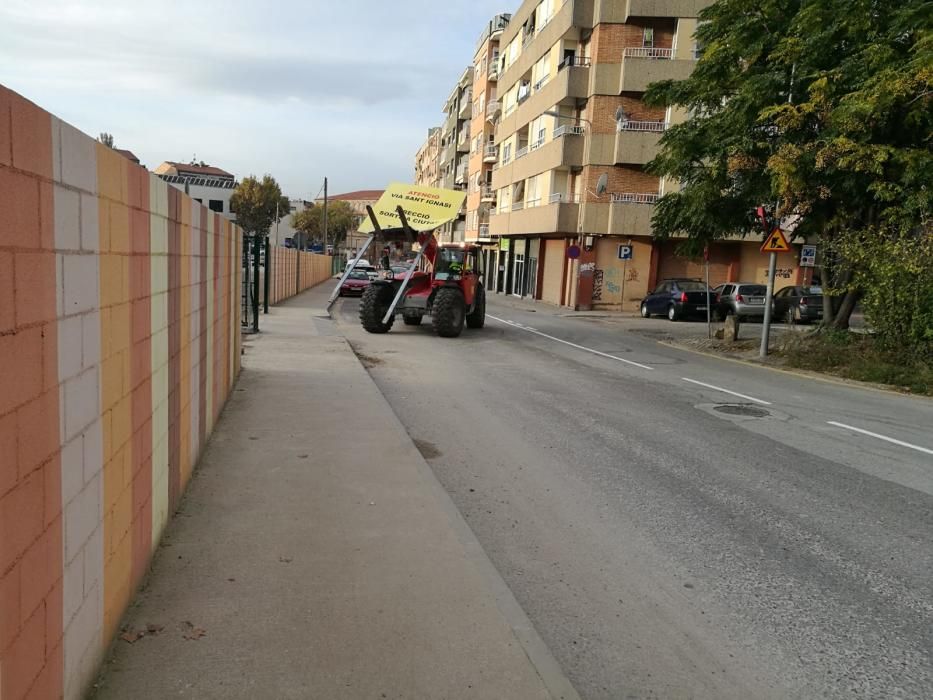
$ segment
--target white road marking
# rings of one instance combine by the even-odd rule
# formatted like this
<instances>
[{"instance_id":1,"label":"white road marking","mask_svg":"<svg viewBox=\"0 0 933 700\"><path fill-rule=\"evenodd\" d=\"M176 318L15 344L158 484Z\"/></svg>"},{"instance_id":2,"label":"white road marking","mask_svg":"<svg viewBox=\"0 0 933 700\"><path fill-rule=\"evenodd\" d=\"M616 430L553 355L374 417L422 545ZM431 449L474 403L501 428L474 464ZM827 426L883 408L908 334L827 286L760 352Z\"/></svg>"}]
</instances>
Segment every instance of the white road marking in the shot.
<instances>
[{"instance_id":1,"label":"white road marking","mask_svg":"<svg viewBox=\"0 0 933 700\"><path fill-rule=\"evenodd\" d=\"M919 451L925 453L933 455L933 450L889 437L856 427L834 421L827 421L828 424L860 433L891 443Z\"/></svg>"},{"instance_id":2,"label":"white road marking","mask_svg":"<svg viewBox=\"0 0 933 700\"><path fill-rule=\"evenodd\" d=\"M731 395L764 405L771 405L771 402L759 399L720 387L688 378L682 377L684 381L698 385Z\"/></svg>"},{"instance_id":3,"label":"white road marking","mask_svg":"<svg viewBox=\"0 0 933 700\"><path fill-rule=\"evenodd\" d=\"M487 313L487 317L511 326L568 346L606 358L614 360L647 370L653 370L654 368L643 364L596 350L580 345L546 334L534 329L515 322L493 316Z\"/></svg>"}]
</instances>

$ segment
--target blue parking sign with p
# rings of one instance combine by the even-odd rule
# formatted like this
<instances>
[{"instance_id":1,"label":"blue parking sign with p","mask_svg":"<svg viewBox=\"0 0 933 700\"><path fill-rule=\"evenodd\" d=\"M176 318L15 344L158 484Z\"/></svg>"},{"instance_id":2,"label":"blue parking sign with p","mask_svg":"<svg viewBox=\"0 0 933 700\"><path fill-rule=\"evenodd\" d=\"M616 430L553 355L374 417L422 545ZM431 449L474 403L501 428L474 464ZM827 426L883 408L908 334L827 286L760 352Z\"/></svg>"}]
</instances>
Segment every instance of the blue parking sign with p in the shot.
<instances>
[{"instance_id":1,"label":"blue parking sign with p","mask_svg":"<svg viewBox=\"0 0 933 700\"><path fill-rule=\"evenodd\" d=\"M618 247L618 259L623 260L631 260L633 257L633 247L630 245L620 244Z\"/></svg>"}]
</instances>

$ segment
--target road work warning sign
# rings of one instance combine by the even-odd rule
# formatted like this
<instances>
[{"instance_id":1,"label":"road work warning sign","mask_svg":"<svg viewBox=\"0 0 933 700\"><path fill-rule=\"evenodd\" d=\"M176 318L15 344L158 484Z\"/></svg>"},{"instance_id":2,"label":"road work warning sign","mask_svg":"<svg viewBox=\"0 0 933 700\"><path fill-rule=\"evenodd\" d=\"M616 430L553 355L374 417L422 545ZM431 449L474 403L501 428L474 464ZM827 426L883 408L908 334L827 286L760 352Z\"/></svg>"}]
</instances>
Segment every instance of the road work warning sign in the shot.
<instances>
[{"instance_id":1,"label":"road work warning sign","mask_svg":"<svg viewBox=\"0 0 933 700\"><path fill-rule=\"evenodd\" d=\"M784 234L779 228L775 228L763 243L760 250L764 253L779 252L786 252L790 251L790 246Z\"/></svg>"},{"instance_id":2,"label":"road work warning sign","mask_svg":"<svg viewBox=\"0 0 933 700\"><path fill-rule=\"evenodd\" d=\"M397 229L401 227L401 221L396 208L401 205L409 225L414 231L423 232L433 230L457 217L466 197L466 192L432 187L399 183L391 183L372 208L382 229ZM374 229L371 219L367 217L361 224L359 231L363 233L371 233Z\"/></svg>"}]
</instances>

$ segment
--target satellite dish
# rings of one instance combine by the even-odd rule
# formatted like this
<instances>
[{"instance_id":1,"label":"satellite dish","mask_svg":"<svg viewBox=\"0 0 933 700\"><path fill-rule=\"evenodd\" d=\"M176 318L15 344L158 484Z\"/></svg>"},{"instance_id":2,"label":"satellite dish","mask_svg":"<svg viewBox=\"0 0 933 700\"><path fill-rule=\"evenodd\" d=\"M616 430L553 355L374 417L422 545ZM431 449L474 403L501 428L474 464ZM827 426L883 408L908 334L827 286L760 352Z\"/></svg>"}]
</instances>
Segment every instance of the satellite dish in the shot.
<instances>
[{"instance_id":1,"label":"satellite dish","mask_svg":"<svg viewBox=\"0 0 933 700\"><path fill-rule=\"evenodd\" d=\"M603 173L599 178L596 185L596 192L598 196L603 195L606 191L608 184L608 173Z\"/></svg>"}]
</instances>

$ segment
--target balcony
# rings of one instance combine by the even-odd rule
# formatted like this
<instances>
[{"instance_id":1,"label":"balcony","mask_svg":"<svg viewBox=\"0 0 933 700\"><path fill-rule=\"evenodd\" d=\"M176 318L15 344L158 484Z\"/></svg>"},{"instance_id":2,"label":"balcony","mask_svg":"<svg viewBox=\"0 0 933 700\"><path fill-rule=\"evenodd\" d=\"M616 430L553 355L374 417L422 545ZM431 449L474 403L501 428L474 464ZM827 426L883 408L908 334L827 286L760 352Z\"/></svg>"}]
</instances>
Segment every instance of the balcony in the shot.
<instances>
[{"instance_id":1,"label":"balcony","mask_svg":"<svg viewBox=\"0 0 933 700\"><path fill-rule=\"evenodd\" d=\"M528 154L520 160L517 157L511 169L494 175L494 186L499 187L519 181L538 174L555 170L582 166L584 153L584 139L574 136L565 135L561 137L556 137L530 148Z\"/></svg>"},{"instance_id":2,"label":"balcony","mask_svg":"<svg viewBox=\"0 0 933 700\"><path fill-rule=\"evenodd\" d=\"M562 125L554 130L553 136L555 139L560 138L566 135L582 135L586 131L582 125Z\"/></svg>"},{"instance_id":3,"label":"balcony","mask_svg":"<svg viewBox=\"0 0 933 700\"><path fill-rule=\"evenodd\" d=\"M580 65L565 64L564 68L560 69L556 76L547 81L537 90L532 90L529 97L513 112L504 115L498 127L497 133L508 135L516 131L519 126L526 124L546 110L554 109L555 105L575 103L578 99L584 99L588 96L590 67L582 62Z\"/></svg>"},{"instance_id":4,"label":"balcony","mask_svg":"<svg viewBox=\"0 0 933 700\"><path fill-rule=\"evenodd\" d=\"M487 222L486 224L480 224L478 228L478 237L481 239L488 239L490 235L490 226Z\"/></svg>"},{"instance_id":5,"label":"balcony","mask_svg":"<svg viewBox=\"0 0 933 700\"><path fill-rule=\"evenodd\" d=\"M457 167L455 175L454 182L456 184L462 185L466 183L468 171L468 167L466 163L464 163Z\"/></svg>"},{"instance_id":6,"label":"balcony","mask_svg":"<svg viewBox=\"0 0 933 700\"><path fill-rule=\"evenodd\" d=\"M651 219L654 208L653 204L658 200L658 193L613 193L611 197L607 233L616 235L631 236L648 236L652 234Z\"/></svg>"},{"instance_id":7,"label":"balcony","mask_svg":"<svg viewBox=\"0 0 933 700\"><path fill-rule=\"evenodd\" d=\"M471 136L469 126L465 125L459 132L457 143L457 152L469 152L470 148Z\"/></svg>"},{"instance_id":8,"label":"balcony","mask_svg":"<svg viewBox=\"0 0 933 700\"><path fill-rule=\"evenodd\" d=\"M500 82L507 85L512 85L523 75L528 72L537 61L561 39L578 40L582 27L592 27L593 0L565 0L560 4L560 0L556 0L555 5L560 5L559 9L546 24L536 27L534 34L526 37L523 49L514 63L506 68L500 75ZM521 26L534 10L534 6L526 8L526 3L521 6L528 10L527 15L525 9L513 15L512 20L500 40L503 47L514 37L522 32Z\"/></svg>"},{"instance_id":9,"label":"balcony","mask_svg":"<svg viewBox=\"0 0 933 700\"><path fill-rule=\"evenodd\" d=\"M628 22L630 17L671 17L696 18L701 10L712 4L713 0L624 0L624 14L619 21ZM607 4L607 0L603 0L603 4Z\"/></svg>"},{"instance_id":10,"label":"balcony","mask_svg":"<svg viewBox=\"0 0 933 700\"><path fill-rule=\"evenodd\" d=\"M516 150L514 158L516 162L517 161L525 156L529 153L529 147L527 145L517 150Z\"/></svg>"},{"instance_id":11,"label":"balcony","mask_svg":"<svg viewBox=\"0 0 933 700\"><path fill-rule=\"evenodd\" d=\"M669 125L665 122L630 121L623 123L615 138L614 160L615 164L646 164L658 155L661 135Z\"/></svg>"},{"instance_id":12,"label":"balcony","mask_svg":"<svg viewBox=\"0 0 933 700\"><path fill-rule=\"evenodd\" d=\"M488 71L487 76L487 81L497 81L499 75L499 71L498 60L494 60Z\"/></svg>"},{"instance_id":13,"label":"balcony","mask_svg":"<svg viewBox=\"0 0 933 700\"><path fill-rule=\"evenodd\" d=\"M559 201L538 206L525 207L513 212L494 214L490 220L490 230L495 235L521 234L576 233L577 228L580 205L572 202Z\"/></svg>"},{"instance_id":14,"label":"balcony","mask_svg":"<svg viewBox=\"0 0 933 700\"><path fill-rule=\"evenodd\" d=\"M481 187L481 201L486 202L495 201L496 197L496 192L491 185L485 185Z\"/></svg>"},{"instance_id":15,"label":"balcony","mask_svg":"<svg viewBox=\"0 0 933 700\"><path fill-rule=\"evenodd\" d=\"M644 92L651 83L663 80L683 80L689 77L696 64L695 60L673 58L673 49L646 47L628 47L624 49L620 73L619 92Z\"/></svg>"},{"instance_id":16,"label":"balcony","mask_svg":"<svg viewBox=\"0 0 933 700\"><path fill-rule=\"evenodd\" d=\"M460 96L460 106L458 116L461 119L470 119L472 115L472 90L468 90Z\"/></svg>"},{"instance_id":17,"label":"balcony","mask_svg":"<svg viewBox=\"0 0 933 700\"><path fill-rule=\"evenodd\" d=\"M501 105L499 100L490 100L486 108L486 114L487 120L491 120L495 118L499 113L501 109Z\"/></svg>"},{"instance_id":18,"label":"balcony","mask_svg":"<svg viewBox=\"0 0 933 700\"><path fill-rule=\"evenodd\" d=\"M573 203L580 204L580 193L570 194L557 192L559 193L553 193L549 196L548 200L550 204L563 203Z\"/></svg>"},{"instance_id":19,"label":"balcony","mask_svg":"<svg viewBox=\"0 0 933 700\"><path fill-rule=\"evenodd\" d=\"M498 146L490 144L485 146L483 157L483 163L495 163L498 159Z\"/></svg>"}]
</instances>

